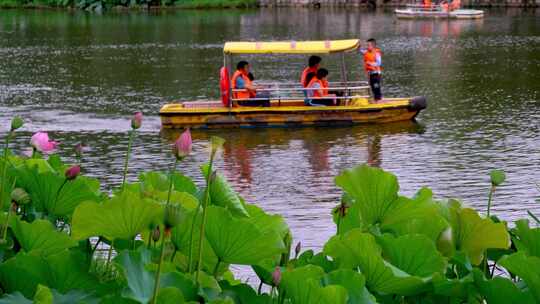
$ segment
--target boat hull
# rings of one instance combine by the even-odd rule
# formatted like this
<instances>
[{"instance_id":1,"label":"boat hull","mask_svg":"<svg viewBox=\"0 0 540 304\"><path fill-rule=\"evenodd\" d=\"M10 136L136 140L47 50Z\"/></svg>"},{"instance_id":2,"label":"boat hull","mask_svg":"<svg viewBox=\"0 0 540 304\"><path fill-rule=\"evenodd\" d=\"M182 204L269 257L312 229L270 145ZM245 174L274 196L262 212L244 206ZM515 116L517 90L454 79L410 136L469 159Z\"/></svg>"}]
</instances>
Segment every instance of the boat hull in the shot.
<instances>
[{"instance_id":1,"label":"boat hull","mask_svg":"<svg viewBox=\"0 0 540 304\"><path fill-rule=\"evenodd\" d=\"M426 107L425 97L416 97L409 99L399 99L389 100L384 103L359 106L337 106L319 107L297 106L261 107L241 107L229 109L223 108L205 108L185 109L179 104L167 104L160 111L161 120L163 128L237 128L319 126L347 125L367 123L384 123L408 120L415 118L421 110Z\"/></svg>"},{"instance_id":2,"label":"boat hull","mask_svg":"<svg viewBox=\"0 0 540 304\"><path fill-rule=\"evenodd\" d=\"M481 10L475 10L461 9L455 10L449 13L442 11L426 11L411 9L396 9L395 12L397 18L402 19L421 19L425 18L430 19L479 19L484 17L484 12Z\"/></svg>"}]
</instances>

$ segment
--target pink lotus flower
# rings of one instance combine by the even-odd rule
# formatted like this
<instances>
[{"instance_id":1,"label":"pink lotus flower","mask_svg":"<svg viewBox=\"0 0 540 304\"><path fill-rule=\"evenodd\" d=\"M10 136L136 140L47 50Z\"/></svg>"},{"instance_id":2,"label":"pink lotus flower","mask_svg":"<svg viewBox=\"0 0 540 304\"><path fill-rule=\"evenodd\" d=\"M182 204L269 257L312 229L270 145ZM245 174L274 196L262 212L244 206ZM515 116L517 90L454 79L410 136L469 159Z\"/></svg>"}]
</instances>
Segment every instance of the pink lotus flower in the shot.
<instances>
[{"instance_id":1,"label":"pink lotus flower","mask_svg":"<svg viewBox=\"0 0 540 304\"><path fill-rule=\"evenodd\" d=\"M37 150L45 153L53 151L57 146L60 143L50 140L48 134L45 132L37 132L31 137L30 144Z\"/></svg>"},{"instance_id":2,"label":"pink lotus flower","mask_svg":"<svg viewBox=\"0 0 540 304\"><path fill-rule=\"evenodd\" d=\"M131 121L131 126L133 130L138 129L141 127L142 123L143 116L142 112L138 111L139 112L135 112L133 117Z\"/></svg>"},{"instance_id":3,"label":"pink lotus flower","mask_svg":"<svg viewBox=\"0 0 540 304\"><path fill-rule=\"evenodd\" d=\"M173 146L173 152L175 156L178 160L181 160L191 153L192 149L192 141L191 134L189 129L186 129L179 137L175 142Z\"/></svg>"},{"instance_id":4,"label":"pink lotus flower","mask_svg":"<svg viewBox=\"0 0 540 304\"><path fill-rule=\"evenodd\" d=\"M275 286L279 286L281 279L282 274L281 273L281 268L278 266L277 265L273 273L272 274L272 282L274 285Z\"/></svg>"},{"instance_id":5,"label":"pink lotus flower","mask_svg":"<svg viewBox=\"0 0 540 304\"><path fill-rule=\"evenodd\" d=\"M80 166L76 165L74 165L66 170L65 172L65 176L67 180L72 180L74 179L80 174L81 170Z\"/></svg>"}]
</instances>

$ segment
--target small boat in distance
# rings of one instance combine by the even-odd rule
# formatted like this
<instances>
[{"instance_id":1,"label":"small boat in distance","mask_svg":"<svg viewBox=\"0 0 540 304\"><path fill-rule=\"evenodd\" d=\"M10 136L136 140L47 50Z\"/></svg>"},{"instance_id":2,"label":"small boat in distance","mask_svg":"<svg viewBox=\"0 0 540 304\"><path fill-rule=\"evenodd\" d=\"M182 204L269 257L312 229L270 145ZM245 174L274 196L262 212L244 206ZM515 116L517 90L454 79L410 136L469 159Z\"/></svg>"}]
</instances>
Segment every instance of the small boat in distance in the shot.
<instances>
[{"instance_id":1,"label":"small boat in distance","mask_svg":"<svg viewBox=\"0 0 540 304\"><path fill-rule=\"evenodd\" d=\"M454 0L449 3L444 1L438 4L433 4L429 1L423 4L409 4L403 9L396 9L395 13L398 19L418 19L429 18L452 19L479 19L484 17L484 13L482 10L466 9L460 9L460 0Z\"/></svg>"},{"instance_id":2,"label":"small boat in distance","mask_svg":"<svg viewBox=\"0 0 540 304\"><path fill-rule=\"evenodd\" d=\"M250 127L277 127L347 125L365 123L383 123L414 119L422 109L426 108L427 103L424 97L385 98L374 104L367 81L348 81L346 72L345 53L357 53L360 43L358 39L349 40L290 42L227 42L224 46L224 67L221 68L220 75L221 100L211 101L191 101L175 102L163 105L159 112L163 128L227 128ZM256 83L257 92L266 92L270 106L239 106L238 103L246 100L234 97L240 90L232 89L231 78L232 56L242 54L339 54L341 58L341 80L337 82L330 82L328 90L341 92L341 96L335 97L340 102L336 106L318 106L306 105L306 89L297 81L289 83Z\"/></svg>"}]
</instances>

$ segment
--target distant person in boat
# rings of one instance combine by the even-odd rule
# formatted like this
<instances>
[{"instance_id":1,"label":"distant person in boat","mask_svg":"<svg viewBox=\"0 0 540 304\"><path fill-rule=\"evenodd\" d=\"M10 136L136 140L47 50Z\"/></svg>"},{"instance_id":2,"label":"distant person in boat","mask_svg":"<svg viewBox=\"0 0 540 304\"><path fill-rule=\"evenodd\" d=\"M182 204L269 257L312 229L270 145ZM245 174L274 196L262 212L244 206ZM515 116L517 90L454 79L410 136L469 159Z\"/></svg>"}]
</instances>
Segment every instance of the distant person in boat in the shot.
<instances>
[{"instance_id":1,"label":"distant person in boat","mask_svg":"<svg viewBox=\"0 0 540 304\"><path fill-rule=\"evenodd\" d=\"M381 79L382 75L382 55L381 50L377 48L375 39L372 38L367 40L367 49L362 49L360 50L363 55L364 64L364 68L368 78L371 89L372 90L375 102L378 102L382 100Z\"/></svg>"},{"instance_id":2,"label":"distant person in boat","mask_svg":"<svg viewBox=\"0 0 540 304\"><path fill-rule=\"evenodd\" d=\"M322 58L318 56L313 55L309 57L308 62L308 66L303 70L300 81L303 87L308 87L306 86L310 83L306 80L308 74L311 73L315 74L319 68L322 60Z\"/></svg>"},{"instance_id":3,"label":"distant person in boat","mask_svg":"<svg viewBox=\"0 0 540 304\"><path fill-rule=\"evenodd\" d=\"M324 105L331 106L336 105L336 99L334 94L329 94L328 89L328 83L327 78L328 74L328 70L321 68L318 69L316 74L311 72L305 77L309 80L307 87L307 93L306 104L313 106L319 106Z\"/></svg>"},{"instance_id":4,"label":"distant person in boat","mask_svg":"<svg viewBox=\"0 0 540 304\"><path fill-rule=\"evenodd\" d=\"M251 78L254 79L253 75L250 72L250 64L246 61L241 61L237 63L237 68L231 79L232 87L233 89L242 90L242 91L233 92L233 98L242 100L237 101L238 105L247 106L263 106L268 107L270 106L270 102L268 94L261 93L257 93L256 88L253 84L249 76L251 74Z\"/></svg>"},{"instance_id":5,"label":"distant person in boat","mask_svg":"<svg viewBox=\"0 0 540 304\"><path fill-rule=\"evenodd\" d=\"M428 9L431 8L432 5L432 1L430 0L423 0L423 7Z\"/></svg>"}]
</instances>

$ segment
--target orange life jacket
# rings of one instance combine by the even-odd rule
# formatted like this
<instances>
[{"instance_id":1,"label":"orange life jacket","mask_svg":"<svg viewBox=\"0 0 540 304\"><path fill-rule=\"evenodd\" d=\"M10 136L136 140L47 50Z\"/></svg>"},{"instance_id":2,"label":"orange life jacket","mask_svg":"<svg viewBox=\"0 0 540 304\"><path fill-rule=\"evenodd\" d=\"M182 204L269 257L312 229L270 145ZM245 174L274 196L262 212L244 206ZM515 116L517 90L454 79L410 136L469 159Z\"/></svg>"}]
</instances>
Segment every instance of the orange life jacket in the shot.
<instances>
[{"instance_id":1,"label":"orange life jacket","mask_svg":"<svg viewBox=\"0 0 540 304\"><path fill-rule=\"evenodd\" d=\"M245 87L250 86L251 86L251 82L248 77L244 75L242 71L236 70L232 77L232 81L231 79L233 89L238 89L237 86L237 80L240 76L244 81ZM233 97L236 99L249 99L251 96L250 91L245 88L241 91L237 92L233 92Z\"/></svg>"},{"instance_id":2,"label":"orange life jacket","mask_svg":"<svg viewBox=\"0 0 540 304\"><path fill-rule=\"evenodd\" d=\"M432 4L431 0L424 0L423 2L423 6L426 8L430 8L432 5Z\"/></svg>"},{"instance_id":3,"label":"orange life jacket","mask_svg":"<svg viewBox=\"0 0 540 304\"><path fill-rule=\"evenodd\" d=\"M376 58L377 54L381 56L381 52L380 49L376 48L371 51L366 51L364 54L364 67L366 72L377 71L379 72L383 69L379 66L373 66L367 63L375 64L376 62Z\"/></svg>"},{"instance_id":4,"label":"orange life jacket","mask_svg":"<svg viewBox=\"0 0 540 304\"><path fill-rule=\"evenodd\" d=\"M307 87L306 80L307 75L311 72L313 73L317 73L317 68L308 66L303 70L300 81L302 86L305 87Z\"/></svg>"},{"instance_id":5,"label":"orange life jacket","mask_svg":"<svg viewBox=\"0 0 540 304\"><path fill-rule=\"evenodd\" d=\"M307 87L308 88L312 88L316 82L317 83L318 83L320 87L320 89L316 90L309 90L313 93L313 97L323 97L329 94L328 93L327 87L328 89L328 82L325 80L320 80L316 77L313 77L309 83ZM322 91L322 96L321 94L319 91Z\"/></svg>"}]
</instances>

